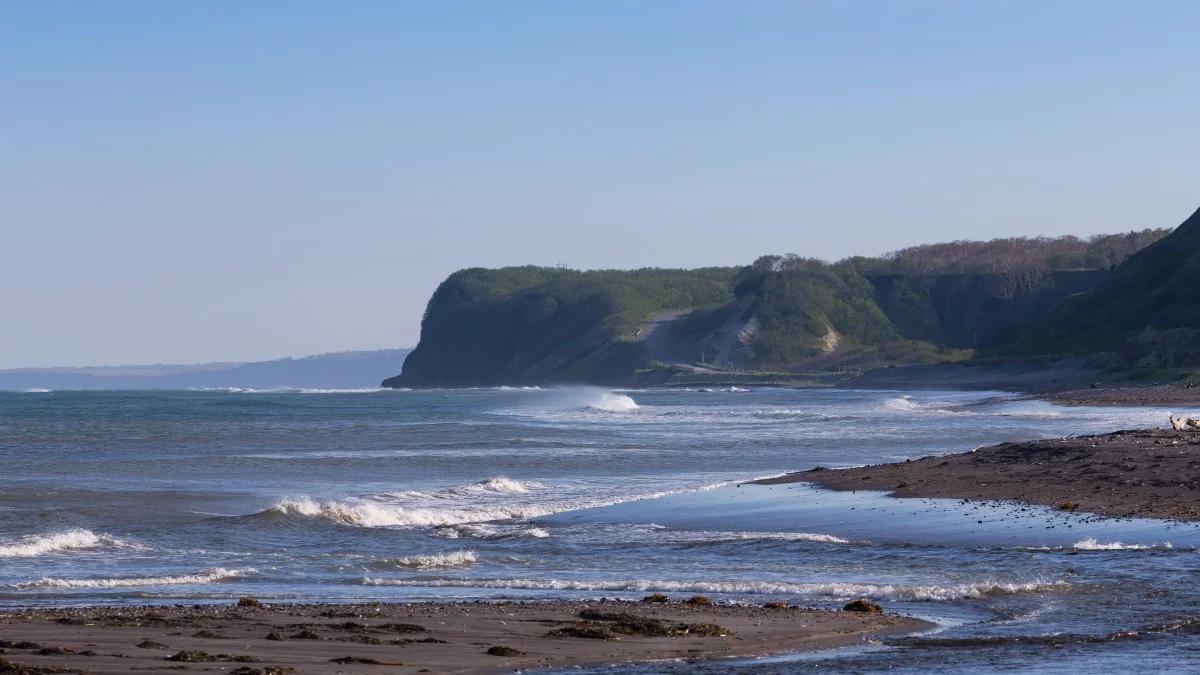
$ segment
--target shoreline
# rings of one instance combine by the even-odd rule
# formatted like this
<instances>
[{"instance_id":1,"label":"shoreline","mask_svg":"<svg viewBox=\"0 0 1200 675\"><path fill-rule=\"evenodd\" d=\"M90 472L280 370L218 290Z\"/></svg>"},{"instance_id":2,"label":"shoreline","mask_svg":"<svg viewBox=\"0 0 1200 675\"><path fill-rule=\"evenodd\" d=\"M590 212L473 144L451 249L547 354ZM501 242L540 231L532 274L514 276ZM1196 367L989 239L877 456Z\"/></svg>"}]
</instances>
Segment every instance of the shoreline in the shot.
<instances>
[{"instance_id":1,"label":"shoreline","mask_svg":"<svg viewBox=\"0 0 1200 675\"><path fill-rule=\"evenodd\" d=\"M752 482L765 485L810 482L828 489L844 491L867 490L884 491L895 497L941 498L1009 501L1114 517L1200 521L1200 432L1148 429L1121 431L1099 435L1004 443L958 454L926 457L905 462L840 469L817 469Z\"/></svg>"},{"instance_id":2,"label":"shoreline","mask_svg":"<svg viewBox=\"0 0 1200 675\"><path fill-rule=\"evenodd\" d=\"M791 607L736 606L681 602L587 601L327 604L269 604L245 599L235 604L21 609L0 611L0 672L6 662L23 673L221 670L242 675L274 675L279 673L488 672L674 660L744 658L857 645L873 638L919 632L933 626L924 620L890 614Z\"/></svg>"}]
</instances>

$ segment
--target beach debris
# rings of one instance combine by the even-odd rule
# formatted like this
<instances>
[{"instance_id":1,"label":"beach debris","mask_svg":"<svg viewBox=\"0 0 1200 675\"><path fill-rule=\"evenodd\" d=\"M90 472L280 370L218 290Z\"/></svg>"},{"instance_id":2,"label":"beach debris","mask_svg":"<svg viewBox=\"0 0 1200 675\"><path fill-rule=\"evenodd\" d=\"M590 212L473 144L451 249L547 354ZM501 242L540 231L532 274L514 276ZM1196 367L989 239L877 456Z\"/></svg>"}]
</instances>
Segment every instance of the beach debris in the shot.
<instances>
[{"instance_id":1,"label":"beach debris","mask_svg":"<svg viewBox=\"0 0 1200 675\"><path fill-rule=\"evenodd\" d=\"M242 597L238 599L236 606L242 608L260 608L264 606L257 598L251 597Z\"/></svg>"},{"instance_id":2,"label":"beach debris","mask_svg":"<svg viewBox=\"0 0 1200 675\"><path fill-rule=\"evenodd\" d=\"M258 668L254 667L244 666L231 671L232 675L284 675L288 673L294 672L294 668L283 666L266 665Z\"/></svg>"},{"instance_id":3,"label":"beach debris","mask_svg":"<svg viewBox=\"0 0 1200 675\"><path fill-rule=\"evenodd\" d=\"M165 657L165 660L180 662L204 662L217 660L217 657L202 651L197 650L193 651L185 650L181 650L175 654Z\"/></svg>"},{"instance_id":4,"label":"beach debris","mask_svg":"<svg viewBox=\"0 0 1200 675\"><path fill-rule=\"evenodd\" d=\"M1079 504L1076 502L1067 501L1062 503L1058 506L1058 510L1069 511L1074 511L1079 508Z\"/></svg>"},{"instance_id":5,"label":"beach debris","mask_svg":"<svg viewBox=\"0 0 1200 675\"><path fill-rule=\"evenodd\" d=\"M584 621L558 628L547 633L548 637L571 637L584 639L607 640L619 640L617 633L606 624Z\"/></svg>"},{"instance_id":6,"label":"beach debris","mask_svg":"<svg viewBox=\"0 0 1200 675\"><path fill-rule=\"evenodd\" d=\"M775 602L768 602L763 605L764 609L789 609L790 605L785 602L773 601Z\"/></svg>"},{"instance_id":7,"label":"beach debris","mask_svg":"<svg viewBox=\"0 0 1200 675\"><path fill-rule=\"evenodd\" d=\"M417 624L401 623L386 623L374 627L379 629L392 631L400 633L406 633L427 632L426 628Z\"/></svg>"},{"instance_id":8,"label":"beach debris","mask_svg":"<svg viewBox=\"0 0 1200 675\"><path fill-rule=\"evenodd\" d=\"M272 630L265 636L264 640L275 641L281 641L285 639L277 630Z\"/></svg>"},{"instance_id":9,"label":"beach debris","mask_svg":"<svg viewBox=\"0 0 1200 675\"><path fill-rule=\"evenodd\" d=\"M1196 418L1185 416L1175 416L1169 413L1169 420L1174 430L1179 431L1188 430L1190 431L1200 429L1200 418Z\"/></svg>"},{"instance_id":10,"label":"beach debris","mask_svg":"<svg viewBox=\"0 0 1200 675\"><path fill-rule=\"evenodd\" d=\"M618 635L630 635L647 637L680 636L727 636L733 634L728 629L715 624L703 623L678 623L626 613L612 613L586 609L579 612L580 622L551 631L548 635L555 637L570 637L611 640L618 639Z\"/></svg>"},{"instance_id":11,"label":"beach debris","mask_svg":"<svg viewBox=\"0 0 1200 675\"><path fill-rule=\"evenodd\" d=\"M379 665L387 665L396 666L403 665L402 663L390 662L385 663L371 658L348 656L330 658L330 662L341 664Z\"/></svg>"},{"instance_id":12,"label":"beach debris","mask_svg":"<svg viewBox=\"0 0 1200 675\"><path fill-rule=\"evenodd\" d=\"M647 603L665 603L669 602L669 597L661 593L656 593L643 597L642 602Z\"/></svg>"},{"instance_id":13,"label":"beach debris","mask_svg":"<svg viewBox=\"0 0 1200 675\"><path fill-rule=\"evenodd\" d=\"M303 629L288 637L288 639L318 640L322 639L316 632L307 629Z\"/></svg>"},{"instance_id":14,"label":"beach debris","mask_svg":"<svg viewBox=\"0 0 1200 675\"><path fill-rule=\"evenodd\" d=\"M844 611L868 613L870 614L883 613L883 607L866 599L862 598L853 601L847 604L843 608Z\"/></svg>"},{"instance_id":15,"label":"beach debris","mask_svg":"<svg viewBox=\"0 0 1200 675\"><path fill-rule=\"evenodd\" d=\"M508 657L523 656L525 653L511 647L505 646L492 646L486 650L486 654L494 656Z\"/></svg>"},{"instance_id":16,"label":"beach debris","mask_svg":"<svg viewBox=\"0 0 1200 675\"><path fill-rule=\"evenodd\" d=\"M696 606L710 606L714 603L707 597L698 595L687 599L683 602L686 604Z\"/></svg>"}]
</instances>

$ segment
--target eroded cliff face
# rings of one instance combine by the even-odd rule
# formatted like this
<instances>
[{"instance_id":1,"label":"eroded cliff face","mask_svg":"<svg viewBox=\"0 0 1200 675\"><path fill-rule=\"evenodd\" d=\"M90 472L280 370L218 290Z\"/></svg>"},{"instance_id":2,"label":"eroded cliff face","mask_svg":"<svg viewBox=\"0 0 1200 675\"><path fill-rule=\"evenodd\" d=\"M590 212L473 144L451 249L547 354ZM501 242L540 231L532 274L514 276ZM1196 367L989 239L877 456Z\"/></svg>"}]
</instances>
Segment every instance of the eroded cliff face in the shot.
<instances>
[{"instance_id":1,"label":"eroded cliff face","mask_svg":"<svg viewBox=\"0 0 1200 675\"><path fill-rule=\"evenodd\" d=\"M773 372L866 370L886 365L925 364L967 359L977 350L991 357L1081 355L1120 366L1173 367L1200 364L1200 215L1198 211L1182 227L1111 269L1046 270L1049 258L1034 258L1025 270L981 273L889 273L886 259L852 259L834 264L791 256L767 256L744 268L609 270L585 271L535 267L461 270L444 281L431 298L423 320L420 343L405 361L403 373L383 383L393 387L449 387L555 383L652 384L680 374L721 376L731 371ZM1019 240L1027 257L1043 240ZM1163 230L1129 234L1154 240Z\"/></svg>"},{"instance_id":2,"label":"eroded cliff face","mask_svg":"<svg viewBox=\"0 0 1200 675\"><path fill-rule=\"evenodd\" d=\"M601 271L591 272L533 267L459 271L442 283L431 298L424 317L419 345L406 360L402 374L383 382L388 387L441 387L568 383L614 384L625 381L632 373L649 368L652 360L646 345L637 339L637 326L647 315L674 307L687 307L723 301L731 297L730 282L734 269Z\"/></svg>"},{"instance_id":3,"label":"eroded cliff face","mask_svg":"<svg viewBox=\"0 0 1200 675\"><path fill-rule=\"evenodd\" d=\"M1104 364L1110 367L1130 369L1185 369L1200 366L1200 209L1170 234L1143 249L1126 260L1092 290L1070 298L1026 330L1019 340L1004 352L1016 354L1052 354L1099 355Z\"/></svg>"},{"instance_id":4,"label":"eroded cliff face","mask_svg":"<svg viewBox=\"0 0 1200 675\"><path fill-rule=\"evenodd\" d=\"M1021 272L1009 274L872 275L870 279L875 289L877 303L905 338L958 348L986 348L1011 340L1021 331L1041 319L1066 298L1096 288L1110 273L1103 270Z\"/></svg>"},{"instance_id":5,"label":"eroded cliff face","mask_svg":"<svg viewBox=\"0 0 1200 675\"><path fill-rule=\"evenodd\" d=\"M1001 343L1039 320L1066 298L1095 287L1109 274L1103 271L1053 272L1006 275L861 275L844 268L835 273L776 273L759 284L755 293L733 298L732 274L721 277L677 275L654 280L654 289L665 279L670 285L657 299L647 300L645 289L618 276L598 280L560 269L521 274L517 282L503 270L469 270L452 275L437 289L426 310L420 343L407 359L402 374L383 383L392 387L453 387L558 383L645 384L668 378L672 372L697 372L711 369L770 370L854 367L933 362L953 357L949 349L987 347ZM637 326L656 311L700 306L703 310L671 312L675 324L657 329L671 340L642 341ZM737 350L719 348L730 339L732 325L737 325Z\"/></svg>"}]
</instances>

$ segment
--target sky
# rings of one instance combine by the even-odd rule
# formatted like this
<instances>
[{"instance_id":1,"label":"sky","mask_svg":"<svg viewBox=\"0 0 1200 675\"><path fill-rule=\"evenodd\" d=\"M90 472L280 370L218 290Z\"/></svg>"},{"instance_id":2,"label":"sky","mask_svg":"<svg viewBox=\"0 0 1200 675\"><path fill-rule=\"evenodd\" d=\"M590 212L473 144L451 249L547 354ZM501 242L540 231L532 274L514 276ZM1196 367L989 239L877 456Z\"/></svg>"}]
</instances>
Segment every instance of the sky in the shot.
<instances>
[{"instance_id":1,"label":"sky","mask_svg":"<svg viewBox=\"0 0 1200 675\"><path fill-rule=\"evenodd\" d=\"M1088 234L1177 225L1200 204L1195 159L1200 156L1200 2L1017 1L556 2L337 2L222 0L151 2L34 0L0 6L0 367L246 360L416 344L424 304L442 278L462 267L537 264L585 268L684 267L744 264L767 252L828 258L881 253L915 243L1022 235Z\"/></svg>"}]
</instances>

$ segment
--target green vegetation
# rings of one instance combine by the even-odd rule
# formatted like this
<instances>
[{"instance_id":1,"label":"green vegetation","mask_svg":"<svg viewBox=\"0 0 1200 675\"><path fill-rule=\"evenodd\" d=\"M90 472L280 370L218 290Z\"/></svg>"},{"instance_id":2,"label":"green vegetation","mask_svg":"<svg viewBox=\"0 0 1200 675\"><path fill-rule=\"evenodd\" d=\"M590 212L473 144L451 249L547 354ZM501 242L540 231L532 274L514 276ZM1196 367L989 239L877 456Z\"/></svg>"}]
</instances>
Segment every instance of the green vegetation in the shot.
<instances>
[{"instance_id":1,"label":"green vegetation","mask_svg":"<svg viewBox=\"0 0 1200 675\"><path fill-rule=\"evenodd\" d=\"M1171 229L1161 228L1106 235L1097 235L1084 239L1075 236L995 239L988 241L959 241L913 246L889 253L877 258L856 257L846 260L866 273L883 274L1003 274L1060 270L1107 270L1119 265L1132 255L1169 234Z\"/></svg>"},{"instance_id":2,"label":"green vegetation","mask_svg":"<svg viewBox=\"0 0 1200 675\"><path fill-rule=\"evenodd\" d=\"M584 271L528 266L498 269L467 268L452 275L435 291L423 318L421 343L405 363L403 376L387 381L388 386L429 385L445 386L579 381L600 382L615 381L636 369L648 367L650 359L643 345L635 341L639 324L657 312L730 300L733 268L686 270L657 269Z\"/></svg>"},{"instance_id":3,"label":"green vegetation","mask_svg":"<svg viewBox=\"0 0 1200 675\"><path fill-rule=\"evenodd\" d=\"M991 359L1086 354L1102 365L1150 373L1174 372L1200 362L1200 252L1200 215L1175 231L1149 230L1081 239L1073 237L957 242L907 248L879 258L851 258L834 264L793 255L762 257L744 268L605 270L585 271L529 266L498 269L465 269L452 275L434 292L423 319L421 342L405 363L403 374L384 382L389 386L465 386L556 382L653 383L678 375L698 376L715 370L760 376L862 371L889 365L963 361L980 353ZM655 333L643 325L653 315L678 309L688 312Z\"/></svg>"},{"instance_id":4,"label":"green vegetation","mask_svg":"<svg viewBox=\"0 0 1200 675\"><path fill-rule=\"evenodd\" d=\"M1098 363L1115 369L1145 369L1156 370L1200 366L1200 211L1197 211L1176 230L1128 259L1092 291L1074 296L1054 309L1046 318L1030 327L1016 344L997 351L1003 354L1068 354L1093 355Z\"/></svg>"}]
</instances>

